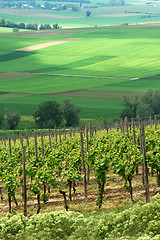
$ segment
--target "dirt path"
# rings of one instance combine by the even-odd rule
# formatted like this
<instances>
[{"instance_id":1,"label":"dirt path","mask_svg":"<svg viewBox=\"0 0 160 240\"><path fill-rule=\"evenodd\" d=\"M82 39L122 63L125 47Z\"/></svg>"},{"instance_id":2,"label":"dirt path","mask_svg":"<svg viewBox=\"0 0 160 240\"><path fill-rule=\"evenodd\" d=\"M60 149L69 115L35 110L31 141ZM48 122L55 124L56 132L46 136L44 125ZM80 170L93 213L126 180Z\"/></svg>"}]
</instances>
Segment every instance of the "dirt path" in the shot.
<instances>
[{"instance_id":1,"label":"dirt path","mask_svg":"<svg viewBox=\"0 0 160 240\"><path fill-rule=\"evenodd\" d=\"M37 50L48 47L60 44L69 42L79 40L84 38L68 38L68 39L56 41L44 43L31 46L23 48L17 49L14 50L18 51L32 51Z\"/></svg>"},{"instance_id":2,"label":"dirt path","mask_svg":"<svg viewBox=\"0 0 160 240\"><path fill-rule=\"evenodd\" d=\"M38 73L44 75L57 76L61 76L72 77L76 77L91 78L96 78L101 79L99 78L104 79L119 79L128 80L132 80L129 78L123 77L125 78L119 77L114 77L110 76L110 77L101 76L97 76L93 75L94 76L88 75L79 75L65 74L56 74L48 73L50 74L44 73Z\"/></svg>"},{"instance_id":3,"label":"dirt path","mask_svg":"<svg viewBox=\"0 0 160 240\"><path fill-rule=\"evenodd\" d=\"M54 74L50 73L38 73L22 72L8 72L6 73L0 73L0 80L3 79L3 80L6 79L16 78L35 75L40 75L53 76L57 76L72 77L89 78L106 79L115 79L132 80L137 80L142 78L137 78L117 77L107 76L109 77L105 76L85 75L67 74L60 74L52 73Z\"/></svg>"}]
</instances>

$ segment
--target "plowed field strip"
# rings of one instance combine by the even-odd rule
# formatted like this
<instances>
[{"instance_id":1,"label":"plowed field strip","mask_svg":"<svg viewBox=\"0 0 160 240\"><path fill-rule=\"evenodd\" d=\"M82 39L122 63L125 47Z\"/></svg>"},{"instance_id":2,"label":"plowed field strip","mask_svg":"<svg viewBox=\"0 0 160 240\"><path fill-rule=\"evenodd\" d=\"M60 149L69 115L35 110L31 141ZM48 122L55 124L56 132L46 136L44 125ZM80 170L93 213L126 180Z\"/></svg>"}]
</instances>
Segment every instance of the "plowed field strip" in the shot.
<instances>
[{"instance_id":1,"label":"plowed field strip","mask_svg":"<svg viewBox=\"0 0 160 240\"><path fill-rule=\"evenodd\" d=\"M30 51L37 50L48 47L60 44L69 42L79 40L83 38L68 38L68 39L56 41L44 43L31 46L23 48L17 49L15 50L18 51Z\"/></svg>"},{"instance_id":2,"label":"plowed field strip","mask_svg":"<svg viewBox=\"0 0 160 240\"><path fill-rule=\"evenodd\" d=\"M62 92L47 94L40 94L42 95L57 96L74 97L78 97L95 98L112 99L121 99L125 96L127 96L131 98L134 98L135 96L139 96L139 97L143 95L145 93L141 92L137 92L121 91L112 91L94 90L81 89L77 89L75 90Z\"/></svg>"},{"instance_id":3,"label":"plowed field strip","mask_svg":"<svg viewBox=\"0 0 160 240\"><path fill-rule=\"evenodd\" d=\"M61 19L70 19L75 18L79 18L81 17L67 16L60 15L48 14L40 13L32 12L24 11L20 11L10 10L2 9L1 11L0 9L0 14L1 12L3 13L11 15L25 16L30 17L36 17L47 18L56 19L54 18Z\"/></svg>"}]
</instances>

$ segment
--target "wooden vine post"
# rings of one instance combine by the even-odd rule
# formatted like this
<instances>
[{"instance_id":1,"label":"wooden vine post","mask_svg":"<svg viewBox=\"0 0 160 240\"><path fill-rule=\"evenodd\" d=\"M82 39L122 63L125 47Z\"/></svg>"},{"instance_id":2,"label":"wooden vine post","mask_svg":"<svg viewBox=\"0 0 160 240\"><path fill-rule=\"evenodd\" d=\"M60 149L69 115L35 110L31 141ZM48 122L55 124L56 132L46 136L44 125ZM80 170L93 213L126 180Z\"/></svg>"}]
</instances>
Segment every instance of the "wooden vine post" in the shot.
<instances>
[{"instance_id":1,"label":"wooden vine post","mask_svg":"<svg viewBox=\"0 0 160 240\"><path fill-rule=\"evenodd\" d=\"M152 117L150 117L150 126L152 129L153 122L152 121Z\"/></svg>"},{"instance_id":2,"label":"wooden vine post","mask_svg":"<svg viewBox=\"0 0 160 240\"><path fill-rule=\"evenodd\" d=\"M28 130L26 133L26 137L28 150L28 158L30 158L29 143L29 139Z\"/></svg>"},{"instance_id":3,"label":"wooden vine post","mask_svg":"<svg viewBox=\"0 0 160 240\"><path fill-rule=\"evenodd\" d=\"M123 118L121 118L121 132L124 133L124 129Z\"/></svg>"},{"instance_id":4,"label":"wooden vine post","mask_svg":"<svg viewBox=\"0 0 160 240\"><path fill-rule=\"evenodd\" d=\"M141 121L140 126L140 132L141 138L140 136L141 144L141 152L143 155L143 165L144 175L143 173L144 177L144 185L146 197L146 202L150 202L149 186L148 177L148 171L146 157L146 150L145 135L144 125Z\"/></svg>"},{"instance_id":5,"label":"wooden vine post","mask_svg":"<svg viewBox=\"0 0 160 240\"><path fill-rule=\"evenodd\" d=\"M96 136L97 133L97 129L95 124L95 132L94 130Z\"/></svg>"},{"instance_id":6,"label":"wooden vine post","mask_svg":"<svg viewBox=\"0 0 160 240\"><path fill-rule=\"evenodd\" d=\"M136 145L136 140L135 127L135 120L136 119L132 118L132 123L131 123L133 134L133 144ZM138 166L137 164L136 173L137 175L139 171L138 169Z\"/></svg>"},{"instance_id":7,"label":"wooden vine post","mask_svg":"<svg viewBox=\"0 0 160 240\"><path fill-rule=\"evenodd\" d=\"M119 132L119 123L117 123L116 126L117 132Z\"/></svg>"},{"instance_id":8,"label":"wooden vine post","mask_svg":"<svg viewBox=\"0 0 160 240\"><path fill-rule=\"evenodd\" d=\"M85 129L86 131L86 145L87 155L88 153L89 148L88 135L88 128L87 125ZM89 184L90 176L90 169L88 164L87 166L87 181Z\"/></svg>"},{"instance_id":9,"label":"wooden vine post","mask_svg":"<svg viewBox=\"0 0 160 240\"><path fill-rule=\"evenodd\" d=\"M37 142L37 136L35 132L34 136L35 148L35 153L36 163L37 165L38 159L38 155Z\"/></svg>"},{"instance_id":10,"label":"wooden vine post","mask_svg":"<svg viewBox=\"0 0 160 240\"><path fill-rule=\"evenodd\" d=\"M37 169L38 156L38 152L37 143L37 137L36 132L34 137L35 143L35 157L36 159L35 164ZM40 195L38 192L37 196L37 200L38 204L37 214L39 214L41 206L40 203Z\"/></svg>"},{"instance_id":11,"label":"wooden vine post","mask_svg":"<svg viewBox=\"0 0 160 240\"><path fill-rule=\"evenodd\" d=\"M12 210L11 205L11 196L8 190L8 197L9 209L9 213L11 213L11 208ZM11 158L11 143L10 136L8 140L9 144L9 155Z\"/></svg>"},{"instance_id":12,"label":"wooden vine post","mask_svg":"<svg viewBox=\"0 0 160 240\"><path fill-rule=\"evenodd\" d=\"M94 137L93 136L93 132L92 125L90 122L89 127L90 138Z\"/></svg>"},{"instance_id":13,"label":"wooden vine post","mask_svg":"<svg viewBox=\"0 0 160 240\"><path fill-rule=\"evenodd\" d=\"M70 136L71 139L72 137L72 127L70 127L70 132L69 130Z\"/></svg>"},{"instance_id":14,"label":"wooden vine post","mask_svg":"<svg viewBox=\"0 0 160 240\"><path fill-rule=\"evenodd\" d=\"M11 138L9 136L8 140L9 144L9 155L11 158Z\"/></svg>"},{"instance_id":15,"label":"wooden vine post","mask_svg":"<svg viewBox=\"0 0 160 240\"><path fill-rule=\"evenodd\" d=\"M83 133L81 129L80 133L81 145L81 150L82 164L82 169L84 177L83 178L84 186L84 190L85 200L87 200L87 187L86 172L85 166L84 153L84 148L83 137Z\"/></svg>"},{"instance_id":16,"label":"wooden vine post","mask_svg":"<svg viewBox=\"0 0 160 240\"><path fill-rule=\"evenodd\" d=\"M66 140L66 131L64 127L63 132L64 137Z\"/></svg>"},{"instance_id":17,"label":"wooden vine post","mask_svg":"<svg viewBox=\"0 0 160 240\"><path fill-rule=\"evenodd\" d=\"M135 127L135 120L136 119L132 118L132 123L133 137L133 144L136 145L136 140Z\"/></svg>"},{"instance_id":18,"label":"wooden vine post","mask_svg":"<svg viewBox=\"0 0 160 240\"><path fill-rule=\"evenodd\" d=\"M23 148L23 136L22 131L20 135L21 148Z\"/></svg>"},{"instance_id":19,"label":"wooden vine post","mask_svg":"<svg viewBox=\"0 0 160 240\"><path fill-rule=\"evenodd\" d=\"M41 130L40 132L41 138L42 150L42 155L44 158L44 145L43 134Z\"/></svg>"},{"instance_id":20,"label":"wooden vine post","mask_svg":"<svg viewBox=\"0 0 160 240\"><path fill-rule=\"evenodd\" d=\"M55 131L55 136L56 146L57 144L57 130L56 125L54 129Z\"/></svg>"},{"instance_id":21,"label":"wooden vine post","mask_svg":"<svg viewBox=\"0 0 160 240\"><path fill-rule=\"evenodd\" d=\"M61 144L61 132L60 128L58 129L59 135L59 141Z\"/></svg>"},{"instance_id":22,"label":"wooden vine post","mask_svg":"<svg viewBox=\"0 0 160 240\"><path fill-rule=\"evenodd\" d=\"M128 118L126 116L125 118L125 131L127 135L128 138L129 136L128 123Z\"/></svg>"},{"instance_id":23,"label":"wooden vine post","mask_svg":"<svg viewBox=\"0 0 160 240\"><path fill-rule=\"evenodd\" d=\"M29 147L29 138L28 131L26 131L26 137L27 143L27 147Z\"/></svg>"},{"instance_id":24,"label":"wooden vine post","mask_svg":"<svg viewBox=\"0 0 160 240\"><path fill-rule=\"evenodd\" d=\"M14 146L16 143L16 138L14 134L13 134L12 138L14 142Z\"/></svg>"},{"instance_id":25,"label":"wooden vine post","mask_svg":"<svg viewBox=\"0 0 160 240\"><path fill-rule=\"evenodd\" d=\"M50 129L48 129L49 142L50 149L52 149L51 142L51 136Z\"/></svg>"},{"instance_id":26,"label":"wooden vine post","mask_svg":"<svg viewBox=\"0 0 160 240\"><path fill-rule=\"evenodd\" d=\"M26 183L26 175L25 160L25 149L23 146L22 151L22 158L23 172L23 193L24 207L24 216L27 216L27 198Z\"/></svg>"},{"instance_id":27,"label":"wooden vine post","mask_svg":"<svg viewBox=\"0 0 160 240\"><path fill-rule=\"evenodd\" d=\"M157 115L154 115L154 121L155 127L155 131L157 131Z\"/></svg>"}]
</instances>

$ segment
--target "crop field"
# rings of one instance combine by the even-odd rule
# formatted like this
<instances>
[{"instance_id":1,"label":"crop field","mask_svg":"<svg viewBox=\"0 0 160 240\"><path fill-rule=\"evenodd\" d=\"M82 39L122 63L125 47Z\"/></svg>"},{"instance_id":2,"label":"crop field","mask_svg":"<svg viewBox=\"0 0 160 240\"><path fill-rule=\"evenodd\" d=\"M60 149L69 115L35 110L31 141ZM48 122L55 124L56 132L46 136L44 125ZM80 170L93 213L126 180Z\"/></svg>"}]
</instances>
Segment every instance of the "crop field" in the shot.
<instances>
[{"instance_id":1,"label":"crop field","mask_svg":"<svg viewBox=\"0 0 160 240\"><path fill-rule=\"evenodd\" d=\"M0 9L0 14L1 18L8 19L15 22L24 22L26 23L35 22L39 24L43 24L47 23L52 24L58 23L62 28L69 27L84 27L105 26L119 25L123 23L133 24L138 23L151 22L155 22L160 21L160 16L155 16L151 18L140 18L144 15L148 13L154 13L159 12L160 6L146 6L145 4L139 5L134 5L110 7L105 7L91 8L91 13L92 13L90 17L86 17L86 13L87 9L84 8L80 11L75 12L73 11L53 11L49 10L25 9ZM87 5L88 7L91 5ZM76 4L78 6L80 5Z\"/></svg>"},{"instance_id":2,"label":"crop field","mask_svg":"<svg viewBox=\"0 0 160 240\"><path fill-rule=\"evenodd\" d=\"M68 29L64 29L40 31L22 31L15 33L0 29L0 36L1 40L0 49L0 81L1 85L0 94L0 113L4 113L4 108L18 108L23 116L31 116L41 102L50 99L54 99L60 102L64 98L69 97L77 104L82 107L81 114L81 119L97 119L114 118L118 117L122 109L121 102L124 95L132 97L141 95L150 89L160 89L159 71L160 61L159 57L160 53L159 39L160 37L160 26L157 22L156 24L149 24L121 26L117 27ZM48 44L60 41L59 44L48 46ZM38 44L45 47L34 50ZM30 51L25 51L25 47L30 47Z\"/></svg>"}]
</instances>

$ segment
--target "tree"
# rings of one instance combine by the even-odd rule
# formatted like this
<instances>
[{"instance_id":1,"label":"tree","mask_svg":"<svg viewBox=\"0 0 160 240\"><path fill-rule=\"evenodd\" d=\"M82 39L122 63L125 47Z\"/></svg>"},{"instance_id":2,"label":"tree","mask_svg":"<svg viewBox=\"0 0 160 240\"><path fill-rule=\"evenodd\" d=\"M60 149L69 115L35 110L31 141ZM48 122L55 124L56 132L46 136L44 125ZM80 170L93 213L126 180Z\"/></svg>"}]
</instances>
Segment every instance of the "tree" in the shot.
<instances>
[{"instance_id":1,"label":"tree","mask_svg":"<svg viewBox=\"0 0 160 240\"><path fill-rule=\"evenodd\" d=\"M27 24L26 24L25 28L26 26L26 29L38 30L38 24L34 23L29 23Z\"/></svg>"},{"instance_id":2,"label":"tree","mask_svg":"<svg viewBox=\"0 0 160 240\"><path fill-rule=\"evenodd\" d=\"M43 28L44 26L44 29L51 29L51 26L48 24L44 24Z\"/></svg>"},{"instance_id":3,"label":"tree","mask_svg":"<svg viewBox=\"0 0 160 240\"><path fill-rule=\"evenodd\" d=\"M42 128L53 128L55 126L59 126L62 122L64 118L62 108L61 110L61 105L55 101L45 101L41 103L38 108L33 115L33 117L37 126L37 127Z\"/></svg>"},{"instance_id":4,"label":"tree","mask_svg":"<svg viewBox=\"0 0 160 240\"><path fill-rule=\"evenodd\" d=\"M25 23L19 23L17 27L21 29L25 29Z\"/></svg>"},{"instance_id":5,"label":"tree","mask_svg":"<svg viewBox=\"0 0 160 240\"><path fill-rule=\"evenodd\" d=\"M13 28L13 32L19 32L19 28L15 27Z\"/></svg>"},{"instance_id":6,"label":"tree","mask_svg":"<svg viewBox=\"0 0 160 240\"><path fill-rule=\"evenodd\" d=\"M141 102L151 108L152 112L150 115L151 116L153 116L155 114L160 114L160 91L156 91L150 90L148 92L144 94L145 95L141 98Z\"/></svg>"},{"instance_id":7,"label":"tree","mask_svg":"<svg viewBox=\"0 0 160 240\"><path fill-rule=\"evenodd\" d=\"M15 129L19 122L21 117L19 112L16 110L12 111L8 109L6 109L6 119L8 127L8 128L12 130Z\"/></svg>"},{"instance_id":8,"label":"tree","mask_svg":"<svg viewBox=\"0 0 160 240\"><path fill-rule=\"evenodd\" d=\"M0 128L1 128L4 122L4 115L0 114Z\"/></svg>"},{"instance_id":9,"label":"tree","mask_svg":"<svg viewBox=\"0 0 160 240\"><path fill-rule=\"evenodd\" d=\"M38 28L41 30L45 29L44 28L43 24L40 24L42 25Z\"/></svg>"},{"instance_id":10,"label":"tree","mask_svg":"<svg viewBox=\"0 0 160 240\"><path fill-rule=\"evenodd\" d=\"M63 100L62 105L64 113L64 117L66 121L66 125L69 126L74 126L79 124L79 120L80 120L79 116L80 108L79 106L75 106L71 99L66 98L66 99Z\"/></svg>"},{"instance_id":11,"label":"tree","mask_svg":"<svg viewBox=\"0 0 160 240\"><path fill-rule=\"evenodd\" d=\"M86 11L86 15L88 18L91 14L91 11Z\"/></svg>"},{"instance_id":12,"label":"tree","mask_svg":"<svg viewBox=\"0 0 160 240\"><path fill-rule=\"evenodd\" d=\"M141 103L139 104L137 112L140 119L146 119L150 117L151 116L153 116L153 111L150 105L143 102L139 102Z\"/></svg>"},{"instance_id":13,"label":"tree","mask_svg":"<svg viewBox=\"0 0 160 240\"><path fill-rule=\"evenodd\" d=\"M59 28L58 24L53 24L53 29L59 29Z\"/></svg>"},{"instance_id":14,"label":"tree","mask_svg":"<svg viewBox=\"0 0 160 240\"><path fill-rule=\"evenodd\" d=\"M1 18L0 19L0 26L4 26L5 24L5 19Z\"/></svg>"},{"instance_id":15,"label":"tree","mask_svg":"<svg viewBox=\"0 0 160 240\"><path fill-rule=\"evenodd\" d=\"M13 21L12 23L8 18L5 22L5 25L3 26L11 28L13 27L16 27L16 25Z\"/></svg>"},{"instance_id":16,"label":"tree","mask_svg":"<svg viewBox=\"0 0 160 240\"><path fill-rule=\"evenodd\" d=\"M142 119L147 119L145 118L153 117L156 113L156 115L160 115L160 91L156 91L150 90L147 92L138 100L136 96L132 101L129 97L124 96L123 101L124 108L120 116L121 118L128 117L129 120L131 120L131 118L136 118L137 116Z\"/></svg>"},{"instance_id":17,"label":"tree","mask_svg":"<svg viewBox=\"0 0 160 240\"><path fill-rule=\"evenodd\" d=\"M122 118L128 117L129 120L133 119L131 118L136 118L137 116L137 111L139 103L139 101L137 97L136 96L133 100L128 97L124 96L122 102L123 106L125 107L122 112L120 116Z\"/></svg>"}]
</instances>

